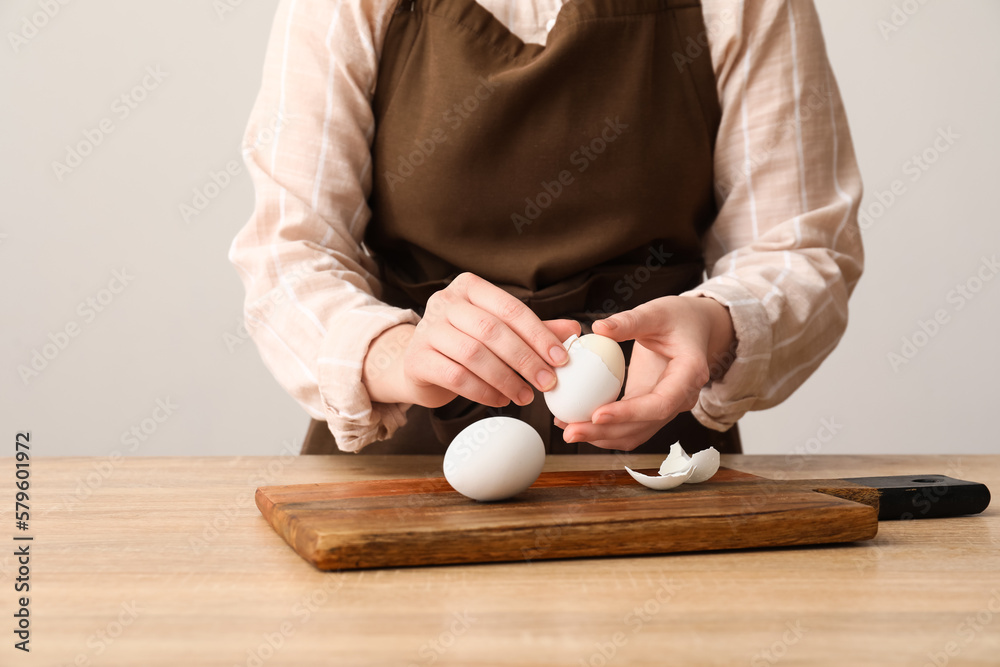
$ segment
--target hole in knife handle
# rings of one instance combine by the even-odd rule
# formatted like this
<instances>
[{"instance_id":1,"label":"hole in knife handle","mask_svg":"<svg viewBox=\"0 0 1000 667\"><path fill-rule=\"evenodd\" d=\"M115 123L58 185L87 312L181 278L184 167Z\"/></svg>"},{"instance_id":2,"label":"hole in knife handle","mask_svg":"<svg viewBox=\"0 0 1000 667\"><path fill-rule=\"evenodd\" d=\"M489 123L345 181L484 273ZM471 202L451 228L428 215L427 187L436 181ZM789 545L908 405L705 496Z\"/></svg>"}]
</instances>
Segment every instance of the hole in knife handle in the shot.
<instances>
[{"instance_id":1,"label":"hole in knife handle","mask_svg":"<svg viewBox=\"0 0 1000 667\"><path fill-rule=\"evenodd\" d=\"M919 478L912 478L912 483L925 484L938 484L942 482L942 477L921 477Z\"/></svg>"}]
</instances>

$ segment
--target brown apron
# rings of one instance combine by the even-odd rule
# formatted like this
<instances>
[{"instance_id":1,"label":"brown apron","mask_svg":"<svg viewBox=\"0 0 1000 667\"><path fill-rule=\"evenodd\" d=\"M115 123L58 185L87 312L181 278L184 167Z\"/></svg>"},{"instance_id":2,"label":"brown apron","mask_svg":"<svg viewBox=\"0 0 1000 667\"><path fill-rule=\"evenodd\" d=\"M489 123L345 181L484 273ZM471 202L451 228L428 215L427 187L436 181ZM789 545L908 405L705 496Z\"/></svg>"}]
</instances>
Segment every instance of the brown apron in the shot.
<instances>
[{"instance_id":1,"label":"brown apron","mask_svg":"<svg viewBox=\"0 0 1000 667\"><path fill-rule=\"evenodd\" d=\"M688 0L569 0L562 7L544 45L525 44L475 0L401 0L388 26L373 103L376 126L373 148L371 215L364 242L378 262L385 287L383 301L422 313L428 297L464 271L471 271L521 299L541 318L579 319L587 331L592 321L661 296L680 293L702 282L702 238L717 214L713 193L713 149L721 113L709 54L689 58L685 49L706 35L700 2ZM540 431L549 453L609 452L586 443L566 444L538 392L532 405L493 409L459 398L438 410L411 406L407 423L391 439L367 445L364 453L442 453L458 431L480 418L501 414L522 418ZM727 454L741 451L736 427L723 434L704 427L689 413L682 413L636 452L663 452L679 438L689 452L712 446ZM303 447L303 454L340 452L326 424L313 419Z\"/></svg>"}]
</instances>

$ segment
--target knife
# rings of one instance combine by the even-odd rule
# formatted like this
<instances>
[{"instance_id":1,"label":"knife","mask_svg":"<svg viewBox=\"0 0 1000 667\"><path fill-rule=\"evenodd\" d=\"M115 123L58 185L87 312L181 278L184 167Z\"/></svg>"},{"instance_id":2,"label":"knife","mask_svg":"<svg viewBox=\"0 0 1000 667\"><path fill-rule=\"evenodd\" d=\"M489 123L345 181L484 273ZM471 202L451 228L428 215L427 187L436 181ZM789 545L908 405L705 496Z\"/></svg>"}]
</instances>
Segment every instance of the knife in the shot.
<instances>
[{"instance_id":1,"label":"knife","mask_svg":"<svg viewBox=\"0 0 1000 667\"><path fill-rule=\"evenodd\" d=\"M981 513L988 507L991 497L989 490L984 484L956 479L943 475L928 474L922 475L887 476L844 478L849 482L876 489L879 493L878 520L902 520L953 517Z\"/></svg>"}]
</instances>

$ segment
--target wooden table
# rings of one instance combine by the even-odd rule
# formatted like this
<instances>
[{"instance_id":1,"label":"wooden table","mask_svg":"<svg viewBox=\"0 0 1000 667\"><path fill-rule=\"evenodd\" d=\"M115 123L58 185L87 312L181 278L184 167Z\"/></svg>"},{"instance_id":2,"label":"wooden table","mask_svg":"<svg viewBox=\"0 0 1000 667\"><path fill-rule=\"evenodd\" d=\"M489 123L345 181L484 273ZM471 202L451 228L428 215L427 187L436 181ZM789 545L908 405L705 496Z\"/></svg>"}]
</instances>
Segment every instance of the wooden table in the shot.
<instances>
[{"instance_id":1,"label":"wooden table","mask_svg":"<svg viewBox=\"0 0 1000 667\"><path fill-rule=\"evenodd\" d=\"M258 485L438 475L440 460L432 457L285 457L267 458L35 458L31 463L30 655L14 649L11 617L18 601L12 585L18 566L10 548L2 558L4 633L0 664L166 666L221 665L595 665L1000 665L1000 514L995 504L982 515L968 518L882 523L873 542L828 547L322 573L301 560L263 521L252 500ZM724 465L770 477L803 478L939 472L982 482L1000 491L1000 456L738 457L724 457ZM611 458L550 456L546 470L604 469ZM13 459L5 459L4 540L13 543ZM638 467L656 467L662 456L632 456Z\"/></svg>"}]
</instances>

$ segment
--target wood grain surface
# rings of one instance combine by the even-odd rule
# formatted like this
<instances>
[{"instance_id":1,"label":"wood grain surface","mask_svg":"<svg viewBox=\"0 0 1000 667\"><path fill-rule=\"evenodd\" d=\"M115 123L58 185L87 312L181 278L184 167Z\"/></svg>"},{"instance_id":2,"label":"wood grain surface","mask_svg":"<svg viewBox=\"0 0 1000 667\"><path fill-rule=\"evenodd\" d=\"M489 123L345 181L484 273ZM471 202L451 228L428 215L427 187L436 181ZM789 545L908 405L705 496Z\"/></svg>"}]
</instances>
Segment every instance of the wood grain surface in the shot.
<instances>
[{"instance_id":1,"label":"wood grain surface","mask_svg":"<svg viewBox=\"0 0 1000 667\"><path fill-rule=\"evenodd\" d=\"M877 491L841 480L814 482L778 481L723 468L709 481L660 492L639 485L624 470L544 472L528 490L505 502L481 503L467 499L453 490L443 478L409 479L262 487L255 494L257 507L279 535L306 560L323 570L649 554L846 542L871 539L877 534Z\"/></svg>"},{"instance_id":2,"label":"wood grain surface","mask_svg":"<svg viewBox=\"0 0 1000 667\"><path fill-rule=\"evenodd\" d=\"M440 457L297 456L291 453L271 457L131 458L37 458L32 461L31 655L13 649L14 580L18 566L12 548L0 549L0 610L8 620L0 655L0 666L89 667L324 667L329 665L422 667L744 665L763 667L801 665L996 665L1000 650L1000 516L996 504L977 516L936 520L881 522L876 539L839 545L612 558L597 558L324 572L303 561L270 527L253 502L257 487L440 476ZM1000 488L1000 456L789 456L726 456L724 465L772 479L829 478L938 472ZM656 467L662 455L549 457L545 471ZM0 522L9 546L13 531L13 460L2 459Z\"/></svg>"}]
</instances>

